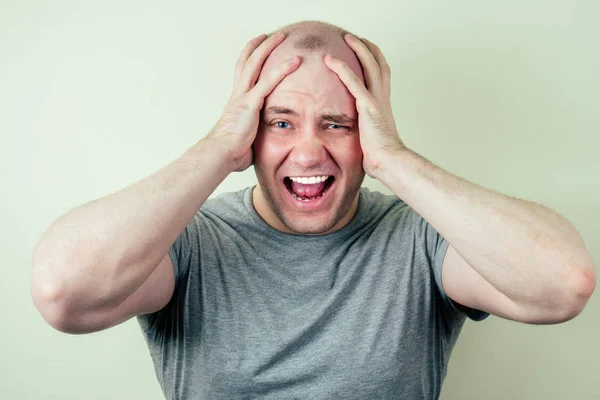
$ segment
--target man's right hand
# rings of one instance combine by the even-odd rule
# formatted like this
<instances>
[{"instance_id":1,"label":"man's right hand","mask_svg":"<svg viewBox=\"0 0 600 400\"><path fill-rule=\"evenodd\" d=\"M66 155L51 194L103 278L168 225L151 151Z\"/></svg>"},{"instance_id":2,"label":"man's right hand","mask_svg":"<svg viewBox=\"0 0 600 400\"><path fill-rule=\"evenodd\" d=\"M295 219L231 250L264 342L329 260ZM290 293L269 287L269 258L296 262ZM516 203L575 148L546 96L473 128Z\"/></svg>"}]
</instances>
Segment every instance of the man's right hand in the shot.
<instances>
[{"instance_id":1,"label":"man's right hand","mask_svg":"<svg viewBox=\"0 0 600 400\"><path fill-rule=\"evenodd\" d=\"M215 144L218 149L222 149L228 154L232 164L232 170L243 171L251 165L253 160L252 145L257 133L260 111L263 106L265 97L282 81L284 77L296 70L301 63L301 57L297 56L287 59L278 66L267 73L257 82L262 67L266 59L277 46L283 42L285 35L280 32L267 38L264 34L248 42L236 63L233 93L225 107L220 119L207 136L206 140Z\"/></svg>"},{"instance_id":2,"label":"man's right hand","mask_svg":"<svg viewBox=\"0 0 600 400\"><path fill-rule=\"evenodd\" d=\"M283 41L285 37L275 35L269 38L263 35L249 42L237 62L234 90L221 119L207 136L177 159L146 178L112 194L79 206L57 219L44 233L34 250L32 262L31 292L34 303L46 321L60 331L74 333L87 333L109 328L136 315L152 313L166 307L174 292L176 281L174 267L168 251L209 196L231 171L246 169L252 162L252 145L257 132L259 115L265 98L286 75L297 69L301 58L286 62L263 75L257 83L264 62L271 52Z\"/></svg>"}]
</instances>

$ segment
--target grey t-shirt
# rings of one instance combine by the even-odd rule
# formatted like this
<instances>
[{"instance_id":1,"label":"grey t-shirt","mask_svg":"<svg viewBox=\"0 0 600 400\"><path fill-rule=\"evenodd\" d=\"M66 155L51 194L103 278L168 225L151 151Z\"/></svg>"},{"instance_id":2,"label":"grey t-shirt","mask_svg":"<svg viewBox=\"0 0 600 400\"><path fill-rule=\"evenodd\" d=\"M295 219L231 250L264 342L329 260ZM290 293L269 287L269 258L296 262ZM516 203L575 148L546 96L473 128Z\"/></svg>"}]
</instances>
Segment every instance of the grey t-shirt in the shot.
<instances>
[{"instance_id":1,"label":"grey t-shirt","mask_svg":"<svg viewBox=\"0 0 600 400\"><path fill-rule=\"evenodd\" d=\"M278 232L264 222L252 206L251 188L226 194L207 200L168 252L174 267L176 286L173 297L165 309L137 317L148 345L158 379L167 399L438 399L451 351L467 316L475 320L483 320L489 314L459 306L447 297L441 283L441 267L448 244L427 222L397 197L361 189L357 214L347 226L333 233L317 236L308 236Z\"/></svg>"}]
</instances>

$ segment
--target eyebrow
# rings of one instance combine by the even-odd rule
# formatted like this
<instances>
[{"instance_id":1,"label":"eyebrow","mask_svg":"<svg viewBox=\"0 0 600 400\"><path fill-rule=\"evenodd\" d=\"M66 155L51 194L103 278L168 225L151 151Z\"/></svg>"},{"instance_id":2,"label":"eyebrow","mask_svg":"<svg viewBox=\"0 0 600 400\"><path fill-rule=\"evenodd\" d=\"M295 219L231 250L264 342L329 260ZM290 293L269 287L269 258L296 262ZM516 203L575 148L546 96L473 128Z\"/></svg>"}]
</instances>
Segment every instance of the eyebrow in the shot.
<instances>
[{"instance_id":1,"label":"eyebrow","mask_svg":"<svg viewBox=\"0 0 600 400\"><path fill-rule=\"evenodd\" d=\"M321 119L333 122L337 124L352 124L357 121L353 118L343 113L341 114L322 114L320 117ZM265 114L276 114L285 115L300 116L297 112L292 109L285 107L276 106L272 106L265 109Z\"/></svg>"}]
</instances>

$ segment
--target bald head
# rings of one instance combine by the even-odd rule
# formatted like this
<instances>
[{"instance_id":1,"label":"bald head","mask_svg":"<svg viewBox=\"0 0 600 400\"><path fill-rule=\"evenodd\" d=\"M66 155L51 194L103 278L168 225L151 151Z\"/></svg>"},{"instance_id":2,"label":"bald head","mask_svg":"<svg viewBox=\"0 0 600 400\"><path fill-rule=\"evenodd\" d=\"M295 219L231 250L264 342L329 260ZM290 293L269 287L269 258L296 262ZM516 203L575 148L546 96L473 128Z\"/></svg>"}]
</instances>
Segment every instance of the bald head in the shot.
<instances>
[{"instance_id":1,"label":"bald head","mask_svg":"<svg viewBox=\"0 0 600 400\"><path fill-rule=\"evenodd\" d=\"M283 43L276 48L270 55L264 63L262 71L267 71L273 67L277 66L282 61L295 55L300 55L304 58L300 69L305 68L314 68L316 64L323 64L323 55L329 54L346 62L358 77L364 82L364 78L361 65L353 50L347 45L343 36L349 32L337 26L318 21L304 21L285 26L272 33L281 32L285 33L286 37Z\"/></svg>"},{"instance_id":2,"label":"bald head","mask_svg":"<svg viewBox=\"0 0 600 400\"><path fill-rule=\"evenodd\" d=\"M326 44L325 39L321 36L313 34L307 34L307 35L299 39L293 43L293 48L300 50L307 50L312 51L324 48Z\"/></svg>"},{"instance_id":3,"label":"bald head","mask_svg":"<svg viewBox=\"0 0 600 400\"><path fill-rule=\"evenodd\" d=\"M293 47L299 50L316 51L332 46L339 45L339 38L343 38L344 35L349 32L337 26L319 21L304 21L298 23L287 25L279 30L291 38Z\"/></svg>"}]
</instances>

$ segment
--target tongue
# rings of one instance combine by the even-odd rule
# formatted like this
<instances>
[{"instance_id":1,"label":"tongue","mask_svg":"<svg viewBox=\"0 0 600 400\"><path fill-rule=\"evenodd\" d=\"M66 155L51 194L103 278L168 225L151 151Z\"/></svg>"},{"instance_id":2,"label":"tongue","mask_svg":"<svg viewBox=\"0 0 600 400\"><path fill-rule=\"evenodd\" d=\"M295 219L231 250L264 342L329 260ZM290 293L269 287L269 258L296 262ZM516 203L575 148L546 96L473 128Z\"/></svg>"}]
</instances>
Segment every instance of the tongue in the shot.
<instances>
[{"instance_id":1,"label":"tongue","mask_svg":"<svg viewBox=\"0 0 600 400\"><path fill-rule=\"evenodd\" d=\"M292 181L292 190L299 196L311 198L316 196L320 194L323 190L325 186L325 182L322 182L314 184L303 184L296 182Z\"/></svg>"}]
</instances>

